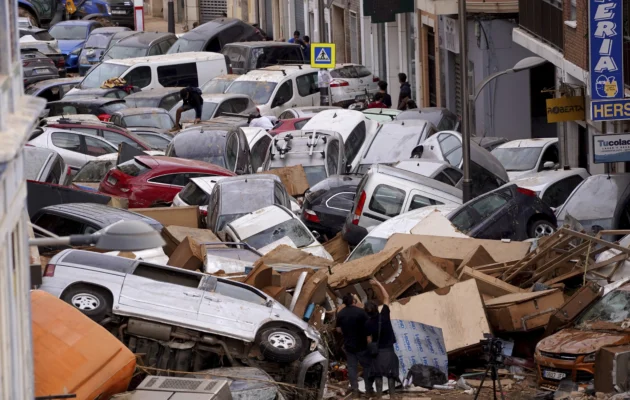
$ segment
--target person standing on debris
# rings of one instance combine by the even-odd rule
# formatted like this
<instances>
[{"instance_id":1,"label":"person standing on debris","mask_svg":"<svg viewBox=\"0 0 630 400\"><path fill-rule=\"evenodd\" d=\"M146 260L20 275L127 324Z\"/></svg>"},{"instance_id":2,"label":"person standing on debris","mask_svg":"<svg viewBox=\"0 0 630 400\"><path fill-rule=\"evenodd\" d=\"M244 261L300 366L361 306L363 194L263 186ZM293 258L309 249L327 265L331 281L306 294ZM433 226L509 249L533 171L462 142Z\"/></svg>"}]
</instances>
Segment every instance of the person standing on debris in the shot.
<instances>
[{"instance_id":1,"label":"person standing on debris","mask_svg":"<svg viewBox=\"0 0 630 400\"><path fill-rule=\"evenodd\" d=\"M376 395L379 399L382 395L383 387L383 379L387 379L390 398L393 398L396 383L399 379L399 360L394 350L394 346L396 339L390 318L390 310L389 308L390 298L388 293L379 281L371 278L370 283L374 286L378 287L381 292L383 300L383 305L379 314L378 305L371 301L367 302L365 306L365 310L369 317L365 325L365 329L368 336L368 343L378 343L378 353L372 359L372 363L368 380L368 384L376 382Z\"/></svg>"},{"instance_id":2,"label":"person standing on debris","mask_svg":"<svg viewBox=\"0 0 630 400\"><path fill-rule=\"evenodd\" d=\"M195 110L195 117L194 124L199 123L201 119L203 103L203 99L201 96L202 93L200 89L196 87L190 87L190 86L180 90L180 95L183 102L182 106L177 109L176 113L176 117L175 126L172 130L177 130L181 129L180 121L182 112L184 112L193 109Z\"/></svg>"},{"instance_id":3,"label":"person standing on debris","mask_svg":"<svg viewBox=\"0 0 630 400\"><path fill-rule=\"evenodd\" d=\"M398 102L398 110L402 110L406 109L406 101L411 98L411 89L410 85L407 81L407 75L404 73L399 73L398 75L400 84L401 84L400 88L400 92Z\"/></svg>"},{"instance_id":4,"label":"person standing on debris","mask_svg":"<svg viewBox=\"0 0 630 400\"><path fill-rule=\"evenodd\" d=\"M348 293L343 296L343 304L346 306L337 314L336 323L336 330L343 334L343 346L347 360L347 368L352 392L354 398L359 398L358 379L358 365L361 364L364 378L370 376L370 370L371 360L367 350L367 337L365 329L365 325L368 319L367 313L361 308L356 306L357 302L352 294ZM366 379L366 391L372 394L372 387Z\"/></svg>"}]
</instances>

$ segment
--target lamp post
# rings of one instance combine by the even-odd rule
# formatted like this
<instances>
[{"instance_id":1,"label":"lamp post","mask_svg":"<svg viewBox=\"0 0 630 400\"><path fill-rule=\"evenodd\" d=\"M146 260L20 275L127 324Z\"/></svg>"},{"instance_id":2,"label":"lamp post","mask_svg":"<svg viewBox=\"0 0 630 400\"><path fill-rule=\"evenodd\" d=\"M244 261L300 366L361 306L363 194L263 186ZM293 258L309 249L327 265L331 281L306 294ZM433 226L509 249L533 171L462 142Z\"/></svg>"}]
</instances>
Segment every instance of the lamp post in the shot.
<instances>
[{"instance_id":1,"label":"lamp post","mask_svg":"<svg viewBox=\"0 0 630 400\"><path fill-rule=\"evenodd\" d=\"M154 248L163 246L165 243L159 232L145 222L135 221L120 221L113 224L96 233L83 235L72 235L64 237L39 238L29 239L29 245L34 246L80 246L93 245L100 249L112 251L116 250L121 251L136 251Z\"/></svg>"},{"instance_id":2,"label":"lamp post","mask_svg":"<svg viewBox=\"0 0 630 400\"><path fill-rule=\"evenodd\" d=\"M470 142L471 134L470 129L469 106L469 91L468 66L468 34L467 21L466 0L458 0L458 7L460 52L460 73L463 80L462 89L462 119L461 123L463 167L463 201L466 202L472 198L472 181L470 175Z\"/></svg>"},{"instance_id":3,"label":"lamp post","mask_svg":"<svg viewBox=\"0 0 630 400\"><path fill-rule=\"evenodd\" d=\"M531 56L523 59L517 62L512 68L502 71L497 72L487 77L476 87L475 92L473 99L473 106L472 110L474 115L474 105L480 93L486 85L487 85L493 80L503 75L522 71L530 69L542 65L548 61L538 56Z\"/></svg>"}]
</instances>

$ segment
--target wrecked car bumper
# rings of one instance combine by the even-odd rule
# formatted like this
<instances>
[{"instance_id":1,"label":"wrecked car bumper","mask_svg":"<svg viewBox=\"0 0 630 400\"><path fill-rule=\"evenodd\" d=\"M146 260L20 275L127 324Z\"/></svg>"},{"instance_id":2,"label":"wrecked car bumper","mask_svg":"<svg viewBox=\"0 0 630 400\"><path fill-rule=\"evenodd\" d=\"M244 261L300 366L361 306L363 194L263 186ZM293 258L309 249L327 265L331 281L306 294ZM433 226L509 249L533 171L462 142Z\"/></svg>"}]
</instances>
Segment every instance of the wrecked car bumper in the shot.
<instances>
[{"instance_id":1,"label":"wrecked car bumper","mask_svg":"<svg viewBox=\"0 0 630 400\"><path fill-rule=\"evenodd\" d=\"M311 353L305 357L300 366L297 383L298 387L302 388L306 388L309 382L308 388L312 389L317 391L317 399L322 399L324 394L325 386L328 374L328 359L324 356L323 349L318 349L320 350ZM307 375L311 372L313 372L320 377L319 380L315 381L311 379L307 379ZM308 377L312 379L312 375Z\"/></svg>"},{"instance_id":2,"label":"wrecked car bumper","mask_svg":"<svg viewBox=\"0 0 630 400\"><path fill-rule=\"evenodd\" d=\"M554 358L550 357L546 354L537 354L535 358L537 369L537 379L539 386L543 389L552 390L556 390L560 382L564 379L568 379L581 385L585 386L594 379L594 362L584 362L585 355L551 354ZM572 358L574 359L562 359L554 357Z\"/></svg>"}]
</instances>

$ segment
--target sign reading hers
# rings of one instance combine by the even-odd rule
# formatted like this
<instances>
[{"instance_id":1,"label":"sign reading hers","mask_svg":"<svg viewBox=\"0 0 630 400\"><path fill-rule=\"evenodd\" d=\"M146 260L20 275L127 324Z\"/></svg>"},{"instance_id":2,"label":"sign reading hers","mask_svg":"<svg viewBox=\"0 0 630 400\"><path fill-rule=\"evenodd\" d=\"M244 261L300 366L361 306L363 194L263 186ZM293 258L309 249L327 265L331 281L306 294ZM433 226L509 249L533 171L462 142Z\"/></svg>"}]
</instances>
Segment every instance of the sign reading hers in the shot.
<instances>
[{"instance_id":1,"label":"sign reading hers","mask_svg":"<svg viewBox=\"0 0 630 400\"><path fill-rule=\"evenodd\" d=\"M597 135L593 136L593 152L594 162L597 163L625 162L630 161L630 134L608 134L606 135Z\"/></svg>"},{"instance_id":2,"label":"sign reading hers","mask_svg":"<svg viewBox=\"0 0 630 400\"><path fill-rule=\"evenodd\" d=\"M580 96L575 97L567 97L548 99L546 100L547 110L547 119L548 123L564 122L569 121L584 120L585 118L584 97Z\"/></svg>"},{"instance_id":3,"label":"sign reading hers","mask_svg":"<svg viewBox=\"0 0 630 400\"><path fill-rule=\"evenodd\" d=\"M311 45L311 67L316 68L334 68L336 59L335 52L335 44L327 43L315 43Z\"/></svg>"},{"instance_id":4,"label":"sign reading hers","mask_svg":"<svg viewBox=\"0 0 630 400\"><path fill-rule=\"evenodd\" d=\"M589 0L590 83L591 95L591 118L595 121L608 121L626 119L630 118L630 99L624 99L623 64L623 25L622 0ZM626 103L629 107L626 112Z\"/></svg>"}]
</instances>

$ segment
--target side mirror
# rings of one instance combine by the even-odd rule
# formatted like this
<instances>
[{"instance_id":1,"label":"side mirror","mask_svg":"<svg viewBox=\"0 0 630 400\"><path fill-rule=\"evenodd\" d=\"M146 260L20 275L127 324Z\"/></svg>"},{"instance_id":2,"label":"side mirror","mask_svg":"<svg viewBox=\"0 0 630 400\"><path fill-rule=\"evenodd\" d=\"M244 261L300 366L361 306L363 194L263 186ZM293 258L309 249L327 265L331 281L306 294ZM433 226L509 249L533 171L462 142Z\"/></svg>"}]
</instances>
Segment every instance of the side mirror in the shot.
<instances>
[{"instance_id":1,"label":"side mirror","mask_svg":"<svg viewBox=\"0 0 630 400\"><path fill-rule=\"evenodd\" d=\"M545 170L552 169L554 168L556 164L552 161L548 161L543 164L543 167Z\"/></svg>"},{"instance_id":2,"label":"side mirror","mask_svg":"<svg viewBox=\"0 0 630 400\"><path fill-rule=\"evenodd\" d=\"M317 241L319 241L323 238L322 237L317 231L313 230L312 233L314 237Z\"/></svg>"},{"instance_id":3,"label":"side mirror","mask_svg":"<svg viewBox=\"0 0 630 400\"><path fill-rule=\"evenodd\" d=\"M352 167L351 163L347 163L346 166L346 173L350 173L352 169Z\"/></svg>"}]
</instances>

